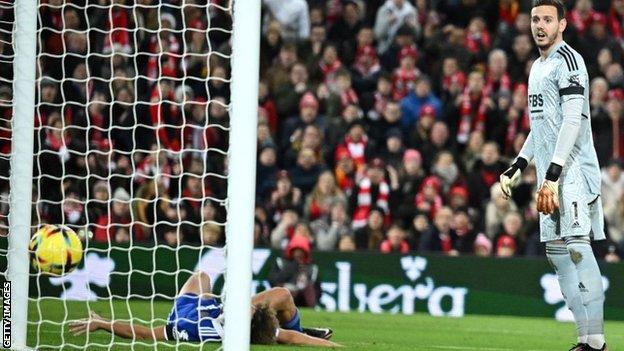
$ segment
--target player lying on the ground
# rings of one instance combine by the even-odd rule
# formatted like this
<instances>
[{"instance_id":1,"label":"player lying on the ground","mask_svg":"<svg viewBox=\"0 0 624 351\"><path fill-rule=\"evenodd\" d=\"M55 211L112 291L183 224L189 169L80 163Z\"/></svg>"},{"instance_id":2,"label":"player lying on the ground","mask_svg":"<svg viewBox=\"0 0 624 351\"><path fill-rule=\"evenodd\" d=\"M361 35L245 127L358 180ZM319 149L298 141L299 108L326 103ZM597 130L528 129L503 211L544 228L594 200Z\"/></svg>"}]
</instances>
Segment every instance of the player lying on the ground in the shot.
<instances>
[{"instance_id":1,"label":"player lying on the ground","mask_svg":"<svg viewBox=\"0 0 624 351\"><path fill-rule=\"evenodd\" d=\"M108 320L92 312L90 318L73 322L70 326L70 330L75 336L101 329L121 337L137 339L165 341L169 340L192 341L221 341L224 335L222 306L211 292L211 288L209 276L202 272L195 272L186 282L180 290L173 307L167 319L167 325L152 328L144 326ZM277 343L284 344L335 347L341 345L327 340L334 334L329 328L301 328L299 312L294 303L289 291L283 288L273 288L252 297L251 343L258 344L270 344Z\"/></svg>"}]
</instances>

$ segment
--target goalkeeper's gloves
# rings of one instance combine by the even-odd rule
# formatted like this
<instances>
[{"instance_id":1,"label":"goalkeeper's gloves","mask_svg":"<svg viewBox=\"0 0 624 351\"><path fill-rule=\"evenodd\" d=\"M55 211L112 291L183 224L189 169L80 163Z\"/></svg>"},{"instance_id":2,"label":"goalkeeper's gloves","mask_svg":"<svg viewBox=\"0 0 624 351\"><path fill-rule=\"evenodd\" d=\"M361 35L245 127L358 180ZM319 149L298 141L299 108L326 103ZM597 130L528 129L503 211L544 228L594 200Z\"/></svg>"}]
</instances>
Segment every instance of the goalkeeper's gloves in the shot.
<instances>
[{"instance_id":1,"label":"goalkeeper's gloves","mask_svg":"<svg viewBox=\"0 0 624 351\"><path fill-rule=\"evenodd\" d=\"M542 184L538 192L537 203L537 210L544 214L552 214L555 210L559 208L559 177L563 167L555 163L551 163L546 173L546 178Z\"/></svg>"},{"instance_id":2,"label":"goalkeeper's gloves","mask_svg":"<svg viewBox=\"0 0 624 351\"><path fill-rule=\"evenodd\" d=\"M505 198L507 199L511 198L512 194L512 188L516 186L520 181L521 172L527 167L528 161L522 157L518 157L514 163L504 172L501 174L499 179L501 188Z\"/></svg>"}]
</instances>

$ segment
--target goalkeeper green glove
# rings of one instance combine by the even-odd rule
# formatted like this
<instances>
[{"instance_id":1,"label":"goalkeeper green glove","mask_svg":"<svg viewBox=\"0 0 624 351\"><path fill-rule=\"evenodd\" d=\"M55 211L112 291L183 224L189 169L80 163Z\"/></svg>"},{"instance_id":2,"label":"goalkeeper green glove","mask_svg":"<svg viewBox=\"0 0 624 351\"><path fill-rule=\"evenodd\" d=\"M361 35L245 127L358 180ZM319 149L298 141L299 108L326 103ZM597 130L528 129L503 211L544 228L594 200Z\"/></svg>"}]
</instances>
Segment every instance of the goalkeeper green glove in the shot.
<instances>
[{"instance_id":1,"label":"goalkeeper green glove","mask_svg":"<svg viewBox=\"0 0 624 351\"><path fill-rule=\"evenodd\" d=\"M527 167L528 161L521 157L518 157L514 163L504 172L501 174L499 179L501 188L505 198L507 199L511 198L512 194L512 188L516 186L520 181L521 172Z\"/></svg>"}]
</instances>

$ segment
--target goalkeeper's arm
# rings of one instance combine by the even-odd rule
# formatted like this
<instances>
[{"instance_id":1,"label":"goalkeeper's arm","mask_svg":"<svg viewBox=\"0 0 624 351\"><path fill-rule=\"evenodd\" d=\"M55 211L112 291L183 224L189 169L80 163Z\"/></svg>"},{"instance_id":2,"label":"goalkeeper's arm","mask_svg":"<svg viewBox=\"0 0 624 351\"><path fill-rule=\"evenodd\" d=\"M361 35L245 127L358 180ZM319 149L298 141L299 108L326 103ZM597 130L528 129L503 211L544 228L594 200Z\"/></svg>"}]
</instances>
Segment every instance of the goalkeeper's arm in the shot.
<instances>
[{"instance_id":1,"label":"goalkeeper's arm","mask_svg":"<svg viewBox=\"0 0 624 351\"><path fill-rule=\"evenodd\" d=\"M159 340L163 341L167 340L165 333L165 326L161 326L150 328L145 326L132 324L116 321L111 321L99 316L95 313L91 312L90 318L76 321L70 325L70 331L75 335L80 335L88 332L92 332L101 329L105 330L117 336L130 339L145 340Z\"/></svg>"},{"instance_id":2,"label":"goalkeeper's arm","mask_svg":"<svg viewBox=\"0 0 624 351\"><path fill-rule=\"evenodd\" d=\"M528 166L528 162L533 158L533 145L531 133L529 133L521 150L518 156L514 162L500 177L500 184L505 198L509 199L512 195L512 189L519 183L521 172Z\"/></svg>"}]
</instances>

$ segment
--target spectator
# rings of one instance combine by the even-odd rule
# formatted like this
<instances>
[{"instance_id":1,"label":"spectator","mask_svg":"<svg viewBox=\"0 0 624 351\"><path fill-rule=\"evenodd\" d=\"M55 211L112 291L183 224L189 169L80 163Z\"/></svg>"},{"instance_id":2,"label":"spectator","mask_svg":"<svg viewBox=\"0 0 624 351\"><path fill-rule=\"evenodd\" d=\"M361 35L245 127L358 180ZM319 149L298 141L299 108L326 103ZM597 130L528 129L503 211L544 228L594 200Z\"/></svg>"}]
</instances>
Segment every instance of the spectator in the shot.
<instances>
[{"instance_id":1,"label":"spectator","mask_svg":"<svg viewBox=\"0 0 624 351\"><path fill-rule=\"evenodd\" d=\"M362 10L356 1L350 0L344 2L342 10L342 17L333 23L327 37L333 42L337 43L343 57L346 57L346 64L350 65L353 60L353 53L357 50L356 41L356 37L362 25Z\"/></svg>"},{"instance_id":2,"label":"spectator","mask_svg":"<svg viewBox=\"0 0 624 351\"><path fill-rule=\"evenodd\" d=\"M384 209L374 207L368 213L365 225L356 229L354 235L354 241L358 250L378 250L381 243L384 239Z\"/></svg>"},{"instance_id":3,"label":"spectator","mask_svg":"<svg viewBox=\"0 0 624 351\"><path fill-rule=\"evenodd\" d=\"M432 105L435 109L437 114L439 114L441 109L441 103L431 90L431 84L429 78L425 76L421 76L416 82L414 90L410 92L406 97L401 100L402 114L402 121L404 128L411 130L418 120L420 110L423 105L427 104Z\"/></svg>"},{"instance_id":4,"label":"spectator","mask_svg":"<svg viewBox=\"0 0 624 351\"><path fill-rule=\"evenodd\" d=\"M318 114L319 103L315 96L311 93L308 92L302 96L299 105L299 116L295 117L292 117L285 122L281 142L282 148L286 149L293 146L292 144L300 142L303 135L304 128L309 125L316 125L324 134L326 123L324 116Z\"/></svg>"},{"instance_id":5,"label":"spectator","mask_svg":"<svg viewBox=\"0 0 624 351\"><path fill-rule=\"evenodd\" d=\"M417 250L419 246L420 240L423 234L430 230L430 222L427 215L419 213L417 213L410 222L407 238L411 250Z\"/></svg>"},{"instance_id":6,"label":"spectator","mask_svg":"<svg viewBox=\"0 0 624 351\"><path fill-rule=\"evenodd\" d=\"M362 102L362 106L365 111L368 118L373 121L378 121L384 112L386 106L392 99L392 78L388 74L382 73L376 83L376 90L370 94L363 94Z\"/></svg>"},{"instance_id":7,"label":"spectator","mask_svg":"<svg viewBox=\"0 0 624 351\"><path fill-rule=\"evenodd\" d=\"M417 20L418 15L416 9L411 3L405 0L387 0L377 12L375 26L375 36L377 40L379 52L384 53L391 45L398 30L404 25L410 28L417 35L420 31L420 25Z\"/></svg>"},{"instance_id":8,"label":"spectator","mask_svg":"<svg viewBox=\"0 0 624 351\"><path fill-rule=\"evenodd\" d=\"M380 248L380 253L392 253L394 252L402 254L407 254L409 251L409 245L405 238L405 231L401 227L397 225L392 225L388 230L387 235L386 233L387 238L381 243Z\"/></svg>"},{"instance_id":9,"label":"spectator","mask_svg":"<svg viewBox=\"0 0 624 351\"><path fill-rule=\"evenodd\" d=\"M346 203L339 200L331 203L328 213L313 221L310 225L316 248L321 251L326 251L335 250L343 237L352 235L348 215L347 217Z\"/></svg>"},{"instance_id":10,"label":"spectator","mask_svg":"<svg viewBox=\"0 0 624 351\"><path fill-rule=\"evenodd\" d=\"M373 46L368 44L357 48L357 52L355 56L355 61L352 67L353 79L353 87L358 94L359 95L372 92L376 89L377 82L382 72L377 54Z\"/></svg>"},{"instance_id":11,"label":"spectator","mask_svg":"<svg viewBox=\"0 0 624 351\"><path fill-rule=\"evenodd\" d=\"M282 86L287 84L290 79L289 75L293 66L297 61L297 49L295 45L291 43L285 43L281 48L276 62L271 67L267 69L263 77L268 82L269 91L275 92Z\"/></svg>"},{"instance_id":12,"label":"spectator","mask_svg":"<svg viewBox=\"0 0 624 351\"><path fill-rule=\"evenodd\" d=\"M321 24L311 26L311 34L309 40L305 41L300 44L300 56L302 57L306 67L312 67L316 65L320 61L324 48L327 43L327 30L325 26Z\"/></svg>"},{"instance_id":13,"label":"spectator","mask_svg":"<svg viewBox=\"0 0 624 351\"><path fill-rule=\"evenodd\" d=\"M440 183L440 194L445 198L446 198L452 186L466 186L465 182L455 161L452 153L448 151L442 151L437 154L431 170L432 175L436 176Z\"/></svg>"},{"instance_id":14,"label":"spectator","mask_svg":"<svg viewBox=\"0 0 624 351\"><path fill-rule=\"evenodd\" d=\"M283 212L290 209L294 209L297 213L302 204L302 195L301 190L293 186L289 175L287 171L280 171L278 174L277 180L275 188L272 192L268 203L267 208L269 215L275 223L280 222Z\"/></svg>"},{"instance_id":15,"label":"spectator","mask_svg":"<svg viewBox=\"0 0 624 351\"><path fill-rule=\"evenodd\" d=\"M477 71L474 71L469 74L467 87L465 89L461 101L459 119L457 122L457 135L456 140L461 145L465 145L471 132L476 131L485 132L485 128L487 121L488 112L492 110L495 106L493 101L488 95L483 74Z\"/></svg>"},{"instance_id":16,"label":"spectator","mask_svg":"<svg viewBox=\"0 0 624 351\"><path fill-rule=\"evenodd\" d=\"M486 205L485 214L485 233L488 237L493 239L499 231L500 226L501 226L506 215L511 212L517 212L517 208L515 204L512 200L506 200L498 182L490 188L491 195L490 198Z\"/></svg>"},{"instance_id":17,"label":"spectator","mask_svg":"<svg viewBox=\"0 0 624 351\"><path fill-rule=\"evenodd\" d=\"M491 255L492 251L492 244L490 240L487 236L482 233L479 233L476 238L474 244L474 253L476 256L483 257L488 257Z\"/></svg>"},{"instance_id":18,"label":"spectator","mask_svg":"<svg viewBox=\"0 0 624 351\"><path fill-rule=\"evenodd\" d=\"M304 206L304 217L311 221L315 220L330 213L330 206L336 202L342 202L346 204L346 198L343 192L337 186L334 178L331 172L327 170L322 172L319 176L313 189L306 199Z\"/></svg>"},{"instance_id":19,"label":"spectator","mask_svg":"<svg viewBox=\"0 0 624 351\"><path fill-rule=\"evenodd\" d=\"M400 129L396 128L391 128L393 129L388 129L385 135L385 141L384 146L380 153L380 157L385 160L388 166L396 170L400 169L402 161L404 150L403 134Z\"/></svg>"},{"instance_id":20,"label":"spectator","mask_svg":"<svg viewBox=\"0 0 624 351\"><path fill-rule=\"evenodd\" d=\"M430 169L434 159L437 154L442 151L449 151L453 153L455 148L453 142L449 137L449 132L448 127L443 121L437 121L432 126L428 142L423 145L421 151L423 155L425 155L423 162L423 169Z\"/></svg>"},{"instance_id":21,"label":"spectator","mask_svg":"<svg viewBox=\"0 0 624 351\"><path fill-rule=\"evenodd\" d=\"M410 138L410 145L417 149L422 148L423 145L429 142L430 133L434 123L436 119L436 113L435 109L432 105L426 104L421 107L418 120L415 127L412 132Z\"/></svg>"},{"instance_id":22,"label":"spectator","mask_svg":"<svg viewBox=\"0 0 624 351\"><path fill-rule=\"evenodd\" d=\"M343 67L335 72L333 89L327 97L326 106L326 113L330 116L336 116L346 107L350 105L359 105L359 100L358 95L352 87L351 73Z\"/></svg>"},{"instance_id":23,"label":"spectator","mask_svg":"<svg viewBox=\"0 0 624 351\"><path fill-rule=\"evenodd\" d=\"M335 157L335 161L336 165L334 169L334 174L336 181L338 187L348 196L350 196L352 188L354 187L357 174L355 173L357 172L355 163L351 157L348 150L345 147L341 146L336 148Z\"/></svg>"},{"instance_id":24,"label":"spectator","mask_svg":"<svg viewBox=\"0 0 624 351\"><path fill-rule=\"evenodd\" d=\"M366 171L366 176L361 179L358 183L350 197L350 208L352 212L353 228L360 228L366 225L367 219L372 208L377 207L383 211L384 219L384 224L389 218L389 204L390 188L385 178L385 162L379 158L373 158L370 162Z\"/></svg>"},{"instance_id":25,"label":"spectator","mask_svg":"<svg viewBox=\"0 0 624 351\"><path fill-rule=\"evenodd\" d=\"M500 236L496 241L496 254L495 252L496 257L505 258L514 256L516 253L516 243L513 237L505 234Z\"/></svg>"},{"instance_id":26,"label":"spectator","mask_svg":"<svg viewBox=\"0 0 624 351\"><path fill-rule=\"evenodd\" d=\"M404 46L398 54L399 66L393 73L393 94L392 96L394 100L400 100L407 96L414 88L416 82L421 75L420 71L416 67L416 63L418 56L417 49L413 46Z\"/></svg>"},{"instance_id":27,"label":"spectator","mask_svg":"<svg viewBox=\"0 0 624 351\"><path fill-rule=\"evenodd\" d=\"M291 209L287 209L281 214L279 222L277 222L275 227L271 233L270 237L271 239L271 246L276 249L281 249L285 248L288 244L289 240L293 237L296 227L298 223L299 219L297 212Z\"/></svg>"},{"instance_id":28,"label":"spectator","mask_svg":"<svg viewBox=\"0 0 624 351\"><path fill-rule=\"evenodd\" d=\"M322 165L320 165L316 154L312 149L307 147L301 149L298 154L297 163L294 167L290 169L289 174L293 184L295 187L300 189L303 197L308 195L316 183L319 176L324 169Z\"/></svg>"},{"instance_id":29,"label":"spectator","mask_svg":"<svg viewBox=\"0 0 624 351\"><path fill-rule=\"evenodd\" d=\"M529 34L521 34L514 37L512 48L513 54L510 56L508 68L509 76L512 82L523 83L528 81L528 77L525 72L525 68L533 55L533 50L534 50L532 38Z\"/></svg>"},{"instance_id":30,"label":"spectator","mask_svg":"<svg viewBox=\"0 0 624 351\"><path fill-rule=\"evenodd\" d=\"M282 37L286 40L307 39L310 34L310 21L307 1L303 0L263 0L263 4L267 9L263 22L266 26L273 20L277 21L280 25L282 32Z\"/></svg>"},{"instance_id":31,"label":"spectator","mask_svg":"<svg viewBox=\"0 0 624 351\"><path fill-rule=\"evenodd\" d=\"M609 238L621 246L624 245L624 215L622 203L624 196L624 174L621 162L617 161L612 161L602 172L602 181L601 194L605 217L606 222L609 224L608 229Z\"/></svg>"},{"instance_id":32,"label":"spectator","mask_svg":"<svg viewBox=\"0 0 624 351\"><path fill-rule=\"evenodd\" d=\"M320 293L320 287L318 281L318 266L311 263L311 245L309 239L304 236L295 235L285 250L283 258L277 258L269 273L268 280L272 287L279 286L287 288L293 297L296 305L308 307L314 307L317 303Z\"/></svg>"},{"instance_id":33,"label":"spectator","mask_svg":"<svg viewBox=\"0 0 624 351\"><path fill-rule=\"evenodd\" d=\"M256 197L262 201L264 201L270 194L271 190L275 187L279 170L276 164L277 152L275 148L270 146L260 148L256 173Z\"/></svg>"},{"instance_id":34,"label":"spectator","mask_svg":"<svg viewBox=\"0 0 624 351\"><path fill-rule=\"evenodd\" d=\"M487 142L482 147L480 160L476 162L472 171L468 177L469 190L471 197L470 202L472 207L479 207L489 199L490 190L494 184L498 181L499 176L509 167L500 160L500 156L497 143L491 142Z\"/></svg>"},{"instance_id":35,"label":"spectator","mask_svg":"<svg viewBox=\"0 0 624 351\"><path fill-rule=\"evenodd\" d=\"M222 228L220 225L213 223L204 223L201 228L201 246L207 246L214 247L223 245L222 234Z\"/></svg>"},{"instance_id":36,"label":"spectator","mask_svg":"<svg viewBox=\"0 0 624 351\"><path fill-rule=\"evenodd\" d=\"M341 252L352 252L356 250L356 244L353 237L354 236L346 235L340 238L338 245L338 251Z\"/></svg>"},{"instance_id":37,"label":"spectator","mask_svg":"<svg viewBox=\"0 0 624 351\"><path fill-rule=\"evenodd\" d=\"M441 184L439 179L434 176L428 176L422 181L420 189L415 198L415 207L419 212L427 214L430 220L433 220L436 216L437 212L443 207L443 200L440 194L441 190Z\"/></svg>"},{"instance_id":38,"label":"spectator","mask_svg":"<svg viewBox=\"0 0 624 351\"><path fill-rule=\"evenodd\" d=\"M419 253L431 253L435 252L450 253L454 248L454 243L457 238L457 234L452 228L453 212L447 207L442 207L436 214L433 224L421 237L418 248Z\"/></svg>"},{"instance_id":39,"label":"spectator","mask_svg":"<svg viewBox=\"0 0 624 351\"><path fill-rule=\"evenodd\" d=\"M308 72L306 66L302 63L295 63L290 70L289 77L289 81L277 87L277 90L274 91L276 109L280 120L284 120L288 117L295 115L299 110L299 104L304 93L312 88L311 84L308 81Z\"/></svg>"},{"instance_id":40,"label":"spectator","mask_svg":"<svg viewBox=\"0 0 624 351\"><path fill-rule=\"evenodd\" d=\"M402 131L401 116L401 110L399 104L393 100L388 100L382 112L381 118L374 120L369 118L368 123L370 132L368 134L376 143L382 145L385 140L387 132L393 129L397 129ZM406 137L405 133L401 132L403 137Z\"/></svg>"},{"instance_id":41,"label":"spectator","mask_svg":"<svg viewBox=\"0 0 624 351\"><path fill-rule=\"evenodd\" d=\"M425 173L422 167L422 156L416 149L407 149L404 153L402 163L398 169L399 185L398 189L393 189L394 194L391 197L391 209L394 216L395 220L403 221L403 223L409 223L415 209L414 200L424 177Z\"/></svg>"},{"instance_id":42,"label":"spectator","mask_svg":"<svg viewBox=\"0 0 624 351\"><path fill-rule=\"evenodd\" d=\"M477 238L478 234L473 227L472 221L469 215L466 211L459 210L454 213L453 222L453 227L457 235L456 243L455 241L454 245L454 249L459 253L464 254L468 254L473 252L476 238Z\"/></svg>"}]
</instances>

